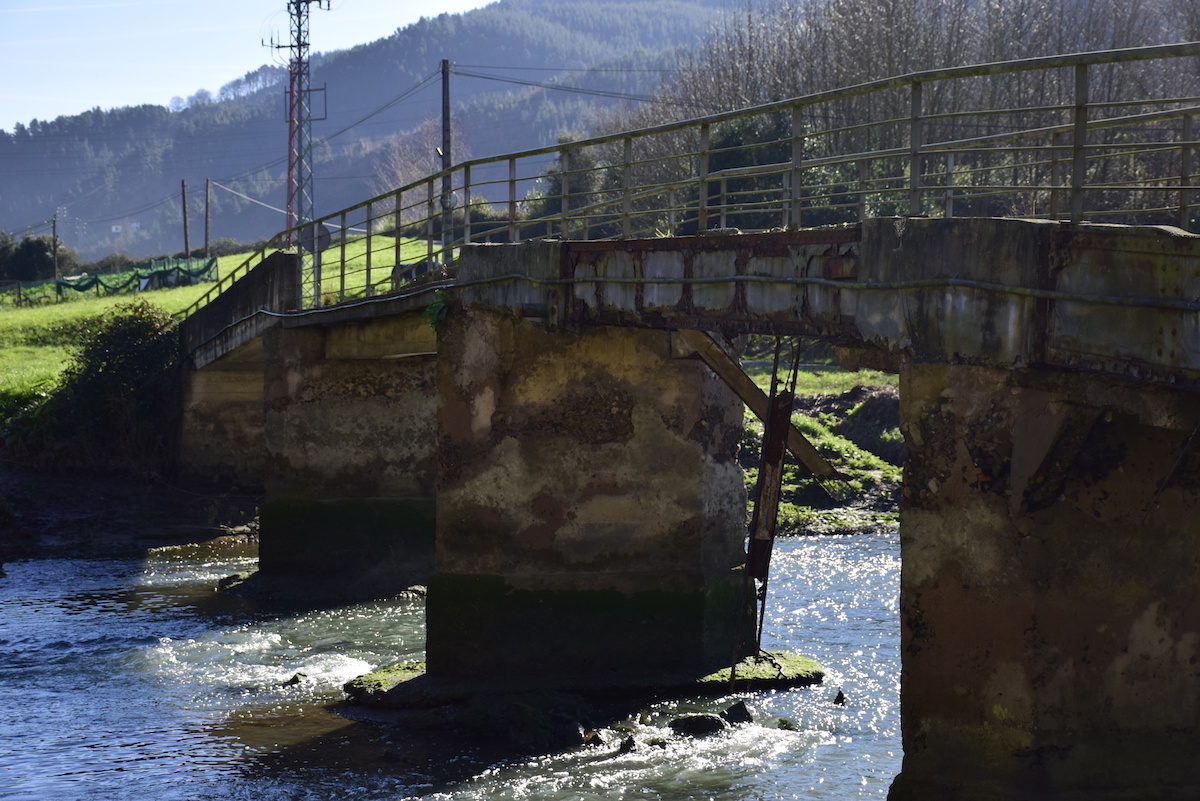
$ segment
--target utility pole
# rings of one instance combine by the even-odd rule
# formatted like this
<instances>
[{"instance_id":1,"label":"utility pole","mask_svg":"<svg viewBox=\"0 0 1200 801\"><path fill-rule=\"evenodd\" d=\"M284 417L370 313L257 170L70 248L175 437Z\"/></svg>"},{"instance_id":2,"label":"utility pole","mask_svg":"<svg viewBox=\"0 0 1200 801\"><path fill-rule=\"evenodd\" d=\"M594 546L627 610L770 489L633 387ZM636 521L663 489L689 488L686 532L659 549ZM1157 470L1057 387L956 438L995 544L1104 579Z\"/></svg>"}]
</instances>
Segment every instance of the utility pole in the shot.
<instances>
[{"instance_id":1,"label":"utility pole","mask_svg":"<svg viewBox=\"0 0 1200 801\"><path fill-rule=\"evenodd\" d=\"M56 281L61 279L59 272L58 247L57 226L57 211L52 218L52 260L54 273L54 277Z\"/></svg>"},{"instance_id":2,"label":"utility pole","mask_svg":"<svg viewBox=\"0 0 1200 801\"><path fill-rule=\"evenodd\" d=\"M210 214L211 200L211 179L206 177L205 190L205 197L204 236L204 255L206 260L211 258L210 245L210 224L211 218Z\"/></svg>"},{"instance_id":3,"label":"utility pole","mask_svg":"<svg viewBox=\"0 0 1200 801\"><path fill-rule=\"evenodd\" d=\"M452 240L452 204L452 181L449 170L452 163L451 144L452 135L450 109L450 61L442 58L441 63L442 91L442 129L441 166L445 173L442 180L442 239L443 249L442 260L447 263L451 257L447 250Z\"/></svg>"},{"instance_id":4,"label":"utility pole","mask_svg":"<svg viewBox=\"0 0 1200 801\"><path fill-rule=\"evenodd\" d=\"M183 225L184 253L184 258L190 261L190 247L188 217L188 209L186 180L181 180L182 221Z\"/></svg>"}]
</instances>

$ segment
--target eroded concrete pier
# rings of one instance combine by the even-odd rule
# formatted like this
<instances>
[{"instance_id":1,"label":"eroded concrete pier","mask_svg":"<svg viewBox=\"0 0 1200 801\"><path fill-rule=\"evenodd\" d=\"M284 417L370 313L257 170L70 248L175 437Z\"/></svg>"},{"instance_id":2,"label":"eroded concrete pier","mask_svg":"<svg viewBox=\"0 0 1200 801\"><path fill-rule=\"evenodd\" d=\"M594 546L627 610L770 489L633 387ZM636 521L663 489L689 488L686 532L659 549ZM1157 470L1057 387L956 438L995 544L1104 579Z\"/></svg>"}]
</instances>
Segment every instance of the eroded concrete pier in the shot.
<instances>
[{"instance_id":1,"label":"eroded concrete pier","mask_svg":"<svg viewBox=\"0 0 1200 801\"><path fill-rule=\"evenodd\" d=\"M413 313L324 326L273 329L265 337L267 369L265 389L266 499L261 511L260 571L265 577L308 578L314 587L342 586L347 597L379 597L425 581L432 570L436 440L435 343L431 328Z\"/></svg>"},{"instance_id":2,"label":"eroded concrete pier","mask_svg":"<svg viewBox=\"0 0 1200 801\"><path fill-rule=\"evenodd\" d=\"M1200 774L1195 757L1200 735L1200 457L1191 446L1200 422L1200 402L1193 394L1082 375L914 363L902 369L902 425L909 451L902 514L902 708L905 765L892 790L891 799L1180 799L1200 796Z\"/></svg>"},{"instance_id":3,"label":"eroded concrete pier","mask_svg":"<svg viewBox=\"0 0 1200 801\"><path fill-rule=\"evenodd\" d=\"M742 428L742 403L696 358L678 358L671 332L601 327L569 332L552 331L505 311L471 307L448 317L439 329L439 483L437 497L437 572L430 584L427 615L429 672L441 678L571 687L652 684L697 677L729 663L734 654L749 647L750 603L744 603L742 571L745 494L736 455Z\"/></svg>"}]
</instances>

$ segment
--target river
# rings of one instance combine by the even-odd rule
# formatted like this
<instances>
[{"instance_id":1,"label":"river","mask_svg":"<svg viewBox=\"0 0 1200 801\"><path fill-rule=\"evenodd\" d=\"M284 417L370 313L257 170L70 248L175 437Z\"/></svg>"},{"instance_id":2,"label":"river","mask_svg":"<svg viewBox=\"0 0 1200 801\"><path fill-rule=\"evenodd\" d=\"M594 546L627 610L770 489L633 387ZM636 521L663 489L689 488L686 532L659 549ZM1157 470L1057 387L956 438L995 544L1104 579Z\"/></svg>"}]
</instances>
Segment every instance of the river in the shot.
<instances>
[{"instance_id":1,"label":"river","mask_svg":"<svg viewBox=\"0 0 1200 801\"><path fill-rule=\"evenodd\" d=\"M423 656L423 608L421 600L393 600L297 614L268 614L212 590L218 578L253 566L253 554L202 547L159 549L143 560L31 560L8 564L0 581L0 797L10 801L139 799L153 801L333 801L337 800L614 799L882 799L899 767L898 541L894 532L848 537L783 539L777 544L763 646L813 655L828 669L823 687L743 696L759 721L704 740L670 740L666 748L641 746L631 753L618 754L615 732L601 748L581 749L473 771L471 778L447 786L417 774L396 774L380 756L358 759L364 726L331 713L326 706L341 698L340 684L379 665ZM733 699L658 704L635 735L640 742L670 735L665 722L681 711L719 711ZM779 716L795 722L796 732L773 727ZM840 688L848 703L832 703Z\"/></svg>"}]
</instances>

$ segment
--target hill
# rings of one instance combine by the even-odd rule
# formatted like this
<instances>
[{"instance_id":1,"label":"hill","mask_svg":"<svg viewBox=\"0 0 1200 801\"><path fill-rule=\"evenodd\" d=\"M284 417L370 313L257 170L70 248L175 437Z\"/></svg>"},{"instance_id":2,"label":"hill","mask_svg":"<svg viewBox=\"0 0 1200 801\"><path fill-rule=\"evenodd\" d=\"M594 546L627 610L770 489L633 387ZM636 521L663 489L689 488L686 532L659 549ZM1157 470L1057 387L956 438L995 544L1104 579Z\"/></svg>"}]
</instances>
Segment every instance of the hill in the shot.
<instances>
[{"instance_id":1,"label":"hill","mask_svg":"<svg viewBox=\"0 0 1200 801\"><path fill-rule=\"evenodd\" d=\"M548 144L561 132L583 130L595 108L623 102L621 95L645 95L654 90L679 51L697 44L719 15L723 0L501 0L468 13L425 18L372 42L348 50L316 54L312 60L312 86L324 88L326 120L314 122L317 211L322 214L364 198L378 186L378 172L397 136L440 114L440 95L435 73L442 57L454 62L453 113L466 149L477 156ZM135 256L182 249L180 181L187 180L193 244L200 242L206 177L269 206L284 206L286 126L282 119L286 69L268 64L211 93L202 89L172 108L154 105L88 111L0 131L0 231L50 233L46 221L57 213L59 237L88 260L116 251ZM212 236L255 241L284 227L283 214L218 188L212 198Z\"/></svg>"}]
</instances>

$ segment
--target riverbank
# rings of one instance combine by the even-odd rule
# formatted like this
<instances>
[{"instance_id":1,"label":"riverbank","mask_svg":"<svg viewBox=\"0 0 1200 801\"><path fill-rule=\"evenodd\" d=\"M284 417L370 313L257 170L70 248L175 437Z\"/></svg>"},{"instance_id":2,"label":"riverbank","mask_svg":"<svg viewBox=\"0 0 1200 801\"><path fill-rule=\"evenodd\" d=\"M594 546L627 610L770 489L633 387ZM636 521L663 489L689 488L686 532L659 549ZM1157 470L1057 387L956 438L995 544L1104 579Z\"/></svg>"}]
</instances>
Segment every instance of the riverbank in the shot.
<instances>
[{"instance_id":1,"label":"riverbank","mask_svg":"<svg viewBox=\"0 0 1200 801\"><path fill-rule=\"evenodd\" d=\"M247 535L256 532L255 520L259 498L255 496L190 490L159 481L148 481L129 477L43 470L10 460L0 460L0 563L27 558L133 558L143 556L149 548L197 542L232 533Z\"/></svg>"}]
</instances>

